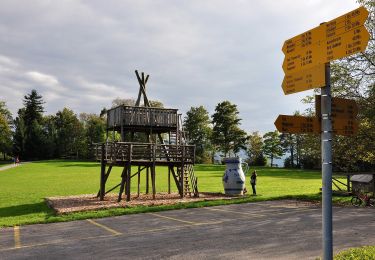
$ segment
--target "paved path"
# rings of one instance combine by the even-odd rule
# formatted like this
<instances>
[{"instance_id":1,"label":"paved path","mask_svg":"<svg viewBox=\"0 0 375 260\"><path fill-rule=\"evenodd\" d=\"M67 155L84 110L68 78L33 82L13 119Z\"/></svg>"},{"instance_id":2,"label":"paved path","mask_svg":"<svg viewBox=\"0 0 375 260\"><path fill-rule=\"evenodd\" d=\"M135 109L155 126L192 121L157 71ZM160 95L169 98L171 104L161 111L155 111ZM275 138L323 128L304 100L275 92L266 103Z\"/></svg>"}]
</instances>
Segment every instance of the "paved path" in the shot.
<instances>
[{"instance_id":1,"label":"paved path","mask_svg":"<svg viewBox=\"0 0 375 260\"><path fill-rule=\"evenodd\" d=\"M13 163L8 165L2 166L0 167L0 171L2 171L12 168L20 166L23 164L27 163L31 163L29 162L22 162L24 163L20 163L17 165Z\"/></svg>"},{"instance_id":2,"label":"paved path","mask_svg":"<svg viewBox=\"0 0 375 260\"><path fill-rule=\"evenodd\" d=\"M0 229L0 259L137 259L141 258L152 259L241 259L314 259L321 255L321 209L317 207L299 205L292 201L272 201L264 202L167 211L155 213L149 213L80 221L25 226ZM347 248L365 245L375 245L375 210L371 208L340 208L334 207L334 252L340 251Z\"/></svg>"},{"instance_id":3,"label":"paved path","mask_svg":"<svg viewBox=\"0 0 375 260\"><path fill-rule=\"evenodd\" d=\"M6 170L12 168L19 166L14 164L10 164L8 165L2 166L0 167L0 171Z\"/></svg>"}]
</instances>

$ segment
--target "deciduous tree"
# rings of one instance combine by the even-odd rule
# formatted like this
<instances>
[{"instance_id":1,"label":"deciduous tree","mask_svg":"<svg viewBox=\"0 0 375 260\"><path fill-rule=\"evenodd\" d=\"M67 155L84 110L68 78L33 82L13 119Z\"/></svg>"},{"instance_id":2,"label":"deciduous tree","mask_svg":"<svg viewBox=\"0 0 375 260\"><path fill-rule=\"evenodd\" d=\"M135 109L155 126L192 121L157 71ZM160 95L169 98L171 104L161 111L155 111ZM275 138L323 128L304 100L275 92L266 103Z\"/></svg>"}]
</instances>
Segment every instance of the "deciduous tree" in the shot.
<instances>
[{"instance_id":1,"label":"deciduous tree","mask_svg":"<svg viewBox=\"0 0 375 260\"><path fill-rule=\"evenodd\" d=\"M197 107L191 107L187 113L184 119L184 129L188 134L190 144L194 144L196 147L196 159L198 163L202 163L206 157L211 157L213 156L209 156L208 152L211 148L210 140L212 133L212 129L210 125L210 119L208 111L202 106Z\"/></svg>"},{"instance_id":2,"label":"deciduous tree","mask_svg":"<svg viewBox=\"0 0 375 260\"><path fill-rule=\"evenodd\" d=\"M274 131L272 132L268 132L265 134L263 136L264 143L263 148L263 153L270 158L271 164L271 168L273 165L273 160L276 159L280 158L283 154L283 150L281 144L279 131Z\"/></svg>"}]
</instances>

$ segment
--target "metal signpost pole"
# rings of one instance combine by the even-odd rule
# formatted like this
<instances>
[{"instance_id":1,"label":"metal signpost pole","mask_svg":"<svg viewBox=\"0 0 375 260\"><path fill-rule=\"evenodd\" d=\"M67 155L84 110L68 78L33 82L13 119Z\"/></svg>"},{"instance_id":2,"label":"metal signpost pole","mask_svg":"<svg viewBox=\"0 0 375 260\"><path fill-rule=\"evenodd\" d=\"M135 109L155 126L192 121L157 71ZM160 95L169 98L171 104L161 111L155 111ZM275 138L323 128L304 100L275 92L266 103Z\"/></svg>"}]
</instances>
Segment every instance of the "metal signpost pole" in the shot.
<instances>
[{"instance_id":1,"label":"metal signpost pole","mask_svg":"<svg viewBox=\"0 0 375 260\"><path fill-rule=\"evenodd\" d=\"M330 64L329 62L325 64L325 79L326 83L325 87L321 88L321 108L322 116L321 114L322 126L321 140L322 158L322 223L323 245L323 260L331 260L333 257L332 213L332 132L331 109L331 97L330 74Z\"/></svg>"}]
</instances>

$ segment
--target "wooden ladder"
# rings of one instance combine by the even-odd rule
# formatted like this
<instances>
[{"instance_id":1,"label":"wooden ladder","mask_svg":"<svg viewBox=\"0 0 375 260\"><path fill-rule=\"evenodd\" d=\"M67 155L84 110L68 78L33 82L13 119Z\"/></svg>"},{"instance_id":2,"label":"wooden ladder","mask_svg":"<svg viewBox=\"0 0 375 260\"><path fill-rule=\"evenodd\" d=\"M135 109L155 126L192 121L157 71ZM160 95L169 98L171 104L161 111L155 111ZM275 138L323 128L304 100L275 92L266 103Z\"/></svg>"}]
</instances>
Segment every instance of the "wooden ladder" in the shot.
<instances>
[{"instance_id":1,"label":"wooden ladder","mask_svg":"<svg viewBox=\"0 0 375 260\"><path fill-rule=\"evenodd\" d=\"M181 175L183 179L183 184L184 189L183 190L184 196L190 196L199 197L198 187L197 182L197 177L195 176L194 169L193 165L189 164L182 167L184 168L180 167L178 169L178 173L181 179ZM182 174L181 173L182 170Z\"/></svg>"}]
</instances>

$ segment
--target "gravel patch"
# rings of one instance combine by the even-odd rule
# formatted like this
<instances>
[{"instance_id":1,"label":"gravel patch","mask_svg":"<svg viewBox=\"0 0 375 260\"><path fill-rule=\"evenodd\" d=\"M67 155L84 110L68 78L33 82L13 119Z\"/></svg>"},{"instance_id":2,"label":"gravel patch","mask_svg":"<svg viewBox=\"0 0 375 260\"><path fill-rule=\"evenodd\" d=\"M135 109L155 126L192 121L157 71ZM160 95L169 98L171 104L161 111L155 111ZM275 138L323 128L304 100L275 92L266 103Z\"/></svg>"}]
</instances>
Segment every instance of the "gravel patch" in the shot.
<instances>
[{"instance_id":1,"label":"gravel patch","mask_svg":"<svg viewBox=\"0 0 375 260\"><path fill-rule=\"evenodd\" d=\"M121 208L141 206L148 206L171 205L181 203L185 203L197 201L228 199L238 198L244 196L227 196L221 193L200 193L198 197L188 197L180 198L178 193L169 194L167 193L157 193L154 200L151 194L140 194L139 198L136 194L131 194L131 199L128 203L125 199L117 203L118 194L111 193L106 195L103 201L100 201L96 196L96 194L90 194L70 196L50 197L45 198L46 204L58 214L62 214L83 211L96 210L114 208Z\"/></svg>"}]
</instances>

